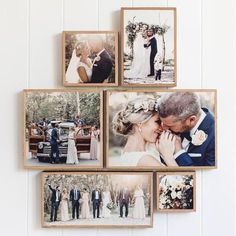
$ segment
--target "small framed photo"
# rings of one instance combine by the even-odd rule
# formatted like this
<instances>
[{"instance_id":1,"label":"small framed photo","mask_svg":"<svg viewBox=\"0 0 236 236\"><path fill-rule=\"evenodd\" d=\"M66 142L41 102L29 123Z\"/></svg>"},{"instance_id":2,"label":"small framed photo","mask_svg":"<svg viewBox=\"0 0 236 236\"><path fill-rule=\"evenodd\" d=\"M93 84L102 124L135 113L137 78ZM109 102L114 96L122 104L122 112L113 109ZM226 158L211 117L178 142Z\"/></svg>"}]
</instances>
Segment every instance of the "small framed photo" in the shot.
<instances>
[{"instance_id":1,"label":"small framed photo","mask_svg":"<svg viewBox=\"0 0 236 236\"><path fill-rule=\"evenodd\" d=\"M215 122L216 118L216 91L211 89L207 90L196 90L186 89L184 90L140 90L118 91L107 91L106 98L107 102L106 143L106 163L107 167L113 169L120 168L128 170L133 169L157 170L166 169L172 170L181 169L186 170L199 169L216 168L216 126Z\"/></svg>"},{"instance_id":2,"label":"small framed photo","mask_svg":"<svg viewBox=\"0 0 236 236\"><path fill-rule=\"evenodd\" d=\"M110 31L64 31L62 35L63 37L62 42L63 40L63 73L63 86L111 86L118 85L118 33Z\"/></svg>"},{"instance_id":3,"label":"small framed photo","mask_svg":"<svg viewBox=\"0 0 236 236\"><path fill-rule=\"evenodd\" d=\"M100 172L44 172L42 176L42 227L152 227L153 223L153 173L144 173Z\"/></svg>"},{"instance_id":4,"label":"small framed photo","mask_svg":"<svg viewBox=\"0 0 236 236\"><path fill-rule=\"evenodd\" d=\"M164 172L162 173L157 173L157 210L161 212L175 212L179 211L181 212L192 211L196 211L196 176L195 172Z\"/></svg>"},{"instance_id":5,"label":"small framed photo","mask_svg":"<svg viewBox=\"0 0 236 236\"><path fill-rule=\"evenodd\" d=\"M168 87L176 85L176 8L148 7L129 7L127 8L121 8L121 15L122 23L121 27L122 37L122 85L127 86L151 86Z\"/></svg>"},{"instance_id":6,"label":"small framed photo","mask_svg":"<svg viewBox=\"0 0 236 236\"><path fill-rule=\"evenodd\" d=\"M30 89L23 92L24 98L24 120L23 149L24 165L26 168L49 169L56 169L60 170L64 169L103 168L103 157L102 152L103 142L103 119L102 121L103 99L102 92L95 90L82 90L43 89L39 90Z\"/></svg>"}]
</instances>

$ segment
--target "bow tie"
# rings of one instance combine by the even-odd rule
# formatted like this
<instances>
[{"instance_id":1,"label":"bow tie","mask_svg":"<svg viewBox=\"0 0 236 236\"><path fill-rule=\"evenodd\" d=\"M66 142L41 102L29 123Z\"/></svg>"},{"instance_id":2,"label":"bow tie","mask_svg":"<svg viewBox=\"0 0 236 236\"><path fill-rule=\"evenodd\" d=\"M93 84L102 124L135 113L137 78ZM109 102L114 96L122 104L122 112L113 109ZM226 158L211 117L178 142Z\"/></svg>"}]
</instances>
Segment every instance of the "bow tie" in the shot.
<instances>
[{"instance_id":1,"label":"bow tie","mask_svg":"<svg viewBox=\"0 0 236 236\"><path fill-rule=\"evenodd\" d=\"M190 132L184 132L183 134L182 132L182 136L181 134L182 138L186 138L190 143L192 140L192 139L190 135Z\"/></svg>"}]
</instances>

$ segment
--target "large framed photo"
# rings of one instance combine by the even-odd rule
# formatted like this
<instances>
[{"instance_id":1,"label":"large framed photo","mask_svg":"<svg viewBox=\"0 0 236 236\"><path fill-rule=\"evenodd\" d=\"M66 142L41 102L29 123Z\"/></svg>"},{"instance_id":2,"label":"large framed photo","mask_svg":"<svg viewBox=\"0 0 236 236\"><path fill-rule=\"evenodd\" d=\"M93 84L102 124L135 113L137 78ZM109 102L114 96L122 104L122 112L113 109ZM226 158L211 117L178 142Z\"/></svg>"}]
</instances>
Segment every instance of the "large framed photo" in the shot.
<instances>
[{"instance_id":1,"label":"large framed photo","mask_svg":"<svg viewBox=\"0 0 236 236\"><path fill-rule=\"evenodd\" d=\"M62 35L63 47L63 86L111 86L118 85L118 33L110 31L64 31Z\"/></svg>"},{"instance_id":2,"label":"large framed photo","mask_svg":"<svg viewBox=\"0 0 236 236\"><path fill-rule=\"evenodd\" d=\"M216 90L192 90L152 90L109 91L107 93L107 122L106 126L107 132L106 164L108 168L114 169L118 168L127 169L150 169L154 170L165 169L185 169L212 168L216 168L216 127Z\"/></svg>"},{"instance_id":3,"label":"large framed photo","mask_svg":"<svg viewBox=\"0 0 236 236\"><path fill-rule=\"evenodd\" d=\"M42 227L131 227L151 227L153 224L153 177L152 173L146 173L98 172L94 173L90 172L43 172L42 176Z\"/></svg>"},{"instance_id":4,"label":"large framed photo","mask_svg":"<svg viewBox=\"0 0 236 236\"><path fill-rule=\"evenodd\" d=\"M153 85L161 87L161 86L168 87L176 85L176 14L176 8L146 7L143 8L139 7L129 8L121 8L121 15L122 23L121 27L122 37L122 85L127 86L153 86Z\"/></svg>"},{"instance_id":5,"label":"large framed photo","mask_svg":"<svg viewBox=\"0 0 236 236\"><path fill-rule=\"evenodd\" d=\"M53 89L55 90L46 89L38 90L30 89L24 91L24 125L23 146L24 166L27 168L50 169L56 169L60 170L64 169L103 168L103 157L102 152L103 142L103 123L102 118L103 102L102 93L97 90L71 90Z\"/></svg>"},{"instance_id":6,"label":"large framed photo","mask_svg":"<svg viewBox=\"0 0 236 236\"><path fill-rule=\"evenodd\" d=\"M185 212L196 211L196 176L195 172L162 172L164 173L159 172L157 175L157 210L160 212Z\"/></svg>"}]
</instances>

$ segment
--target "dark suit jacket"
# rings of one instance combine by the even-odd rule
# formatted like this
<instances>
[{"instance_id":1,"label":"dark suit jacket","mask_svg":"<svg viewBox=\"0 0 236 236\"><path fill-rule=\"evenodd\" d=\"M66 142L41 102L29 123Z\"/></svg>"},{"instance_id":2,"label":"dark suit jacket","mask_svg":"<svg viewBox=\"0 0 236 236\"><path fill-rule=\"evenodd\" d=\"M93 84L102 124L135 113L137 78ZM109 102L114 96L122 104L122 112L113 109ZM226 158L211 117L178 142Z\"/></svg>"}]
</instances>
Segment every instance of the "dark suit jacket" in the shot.
<instances>
[{"instance_id":1,"label":"dark suit jacket","mask_svg":"<svg viewBox=\"0 0 236 236\"><path fill-rule=\"evenodd\" d=\"M51 198L51 202L55 203L56 201L56 189L53 189L49 184L49 187L52 192ZM58 197L60 203L61 200L61 194L59 191L59 196Z\"/></svg>"},{"instance_id":2,"label":"dark suit jacket","mask_svg":"<svg viewBox=\"0 0 236 236\"><path fill-rule=\"evenodd\" d=\"M91 201L93 202L95 199L95 190L92 191L92 196ZM99 200L98 198L99 202L99 204L102 200L101 192L99 191L98 191L99 195Z\"/></svg>"},{"instance_id":3,"label":"dark suit jacket","mask_svg":"<svg viewBox=\"0 0 236 236\"><path fill-rule=\"evenodd\" d=\"M54 127L51 133L51 135L50 144L53 145L57 144L59 142L57 142L59 138L58 134L58 130L55 128Z\"/></svg>"},{"instance_id":4,"label":"dark suit jacket","mask_svg":"<svg viewBox=\"0 0 236 236\"><path fill-rule=\"evenodd\" d=\"M123 200L128 204L130 202L131 196L129 191L127 190L124 195L124 200L123 197L123 191L125 190L121 190L118 196L118 200L120 205Z\"/></svg>"},{"instance_id":5,"label":"dark suit jacket","mask_svg":"<svg viewBox=\"0 0 236 236\"><path fill-rule=\"evenodd\" d=\"M100 56L100 60L95 61L95 63L93 64L91 80L91 83L101 83L106 79L108 78L112 70L112 61L110 56L105 49L99 56Z\"/></svg>"},{"instance_id":6,"label":"dark suit jacket","mask_svg":"<svg viewBox=\"0 0 236 236\"><path fill-rule=\"evenodd\" d=\"M193 145L190 141L190 144L187 152L182 154L176 158L176 160L179 166L214 166L215 164L215 121L213 116L206 108L202 108L206 115L204 119L198 128L198 130L201 130L205 132L208 136L204 143L201 145L197 146Z\"/></svg>"},{"instance_id":7,"label":"dark suit jacket","mask_svg":"<svg viewBox=\"0 0 236 236\"><path fill-rule=\"evenodd\" d=\"M156 55L157 51L157 41L155 37L153 37L149 42L149 44L144 44L144 47L147 48L151 46L151 53L152 55Z\"/></svg>"},{"instance_id":8,"label":"dark suit jacket","mask_svg":"<svg viewBox=\"0 0 236 236\"><path fill-rule=\"evenodd\" d=\"M71 189L70 194L70 201L75 201L74 198L74 189ZM77 198L78 198L77 200L78 202L81 197L80 191L78 189L77 192Z\"/></svg>"}]
</instances>

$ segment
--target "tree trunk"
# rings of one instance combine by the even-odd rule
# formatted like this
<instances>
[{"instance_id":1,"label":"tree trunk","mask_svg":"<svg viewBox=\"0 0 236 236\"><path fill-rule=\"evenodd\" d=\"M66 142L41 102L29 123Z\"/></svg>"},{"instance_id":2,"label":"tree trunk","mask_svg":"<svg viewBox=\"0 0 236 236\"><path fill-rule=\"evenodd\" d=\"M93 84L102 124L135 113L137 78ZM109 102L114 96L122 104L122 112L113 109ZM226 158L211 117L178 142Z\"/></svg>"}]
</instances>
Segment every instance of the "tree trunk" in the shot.
<instances>
[{"instance_id":1,"label":"tree trunk","mask_svg":"<svg viewBox=\"0 0 236 236\"><path fill-rule=\"evenodd\" d=\"M165 41L164 34L162 34L162 40L163 44L162 47L163 51L162 60L162 71L164 71L164 69L165 65L164 67L165 61Z\"/></svg>"}]
</instances>

